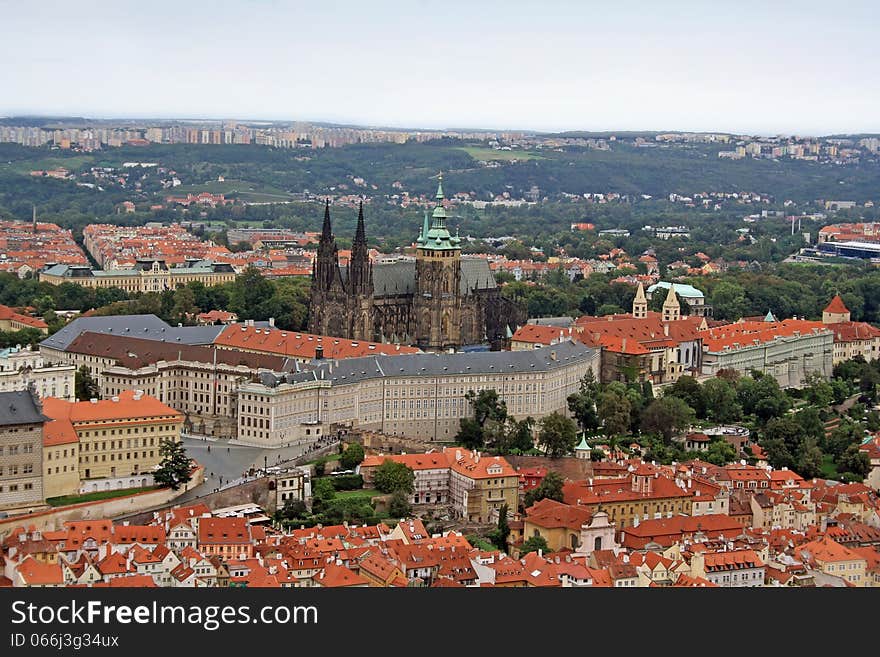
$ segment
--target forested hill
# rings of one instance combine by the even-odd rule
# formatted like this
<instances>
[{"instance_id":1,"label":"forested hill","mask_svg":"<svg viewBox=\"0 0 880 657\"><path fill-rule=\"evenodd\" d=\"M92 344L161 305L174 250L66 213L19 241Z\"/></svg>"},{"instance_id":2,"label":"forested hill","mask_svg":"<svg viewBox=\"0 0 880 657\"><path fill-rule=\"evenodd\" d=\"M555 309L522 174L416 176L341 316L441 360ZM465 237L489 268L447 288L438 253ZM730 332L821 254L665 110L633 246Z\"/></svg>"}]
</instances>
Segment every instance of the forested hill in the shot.
<instances>
[{"instance_id":1,"label":"forested hill","mask_svg":"<svg viewBox=\"0 0 880 657\"><path fill-rule=\"evenodd\" d=\"M449 140L434 143L370 144L311 150L278 149L253 145L152 145L148 147L123 147L85 154L0 144L0 205L7 207L24 196L46 197L26 176L28 167L39 168L42 160L77 171L93 166L117 166L130 161L155 161L178 172L186 183L201 182L222 176L291 192L329 193L346 184L352 192L382 195L405 190L412 194L430 193L435 183L431 178L442 169L450 180L448 192L475 192L481 199L508 191L515 199L537 186L542 196L612 192L624 194L661 196L709 191L749 191L771 195L778 200L808 201L823 198L863 201L876 198L880 184L880 167L875 163L841 166L789 160L730 160L717 158L718 146L666 146L638 147L616 141L609 152L567 146L562 152L550 149L520 153L500 152ZM363 178L367 186L360 190L351 184L352 178ZM501 159L489 167L480 159Z\"/></svg>"}]
</instances>

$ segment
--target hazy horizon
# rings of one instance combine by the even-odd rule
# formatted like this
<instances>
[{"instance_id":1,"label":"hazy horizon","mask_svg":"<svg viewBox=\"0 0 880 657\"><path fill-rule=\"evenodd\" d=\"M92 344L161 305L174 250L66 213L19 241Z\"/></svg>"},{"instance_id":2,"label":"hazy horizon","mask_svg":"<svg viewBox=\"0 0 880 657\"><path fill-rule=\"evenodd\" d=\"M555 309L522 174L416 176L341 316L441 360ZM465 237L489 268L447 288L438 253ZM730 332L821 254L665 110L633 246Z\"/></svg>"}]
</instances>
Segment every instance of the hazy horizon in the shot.
<instances>
[{"instance_id":1,"label":"hazy horizon","mask_svg":"<svg viewBox=\"0 0 880 657\"><path fill-rule=\"evenodd\" d=\"M110 4L87 0L74 6L52 0L35 7L2 1L6 28L0 56L15 64L0 73L0 115L77 116L98 120L183 120L298 121L400 129L518 130L532 132L718 132L751 135L824 135L880 132L875 110L880 103L875 63L880 57L880 42L873 34L880 12L874 2L851 2L844 8L816 2L782 2L769 6L750 0L715 7L691 0L657 3L623 0L613 4L550 0L536 14L533 4L517 0L470 3L453 0L441 5L420 0L404 4L380 0L368 6L333 0L315 6L272 0L174 3L162 0L146 5L125 0Z\"/></svg>"}]
</instances>

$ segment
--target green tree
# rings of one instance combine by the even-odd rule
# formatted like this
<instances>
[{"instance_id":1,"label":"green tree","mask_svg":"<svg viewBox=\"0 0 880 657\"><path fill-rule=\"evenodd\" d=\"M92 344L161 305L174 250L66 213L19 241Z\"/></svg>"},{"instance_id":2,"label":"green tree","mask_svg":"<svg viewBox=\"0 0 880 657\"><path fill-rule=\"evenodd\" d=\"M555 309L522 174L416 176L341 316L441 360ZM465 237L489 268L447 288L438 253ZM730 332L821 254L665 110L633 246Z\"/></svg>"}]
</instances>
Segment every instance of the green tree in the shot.
<instances>
[{"instance_id":1,"label":"green tree","mask_svg":"<svg viewBox=\"0 0 880 657\"><path fill-rule=\"evenodd\" d=\"M823 453L816 443L814 439L807 439L804 443L801 453L796 461L795 471L806 479L810 479L818 477L822 474Z\"/></svg>"},{"instance_id":2,"label":"green tree","mask_svg":"<svg viewBox=\"0 0 880 657\"><path fill-rule=\"evenodd\" d=\"M722 423L736 422L741 418L742 409L738 401L735 388L729 381L716 377L707 381L702 387L706 412L704 416L715 422Z\"/></svg>"},{"instance_id":3,"label":"green tree","mask_svg":"<svg viewBox=\"0 0 880 657\"><path fill-rule=\"evenodd\" d=\"M866 453L860 451L858 444L851 444L846 449L836 460L836 464L838 472L851 474L853 479L860 481L867 476L871 469L870 461Z\"/></svg>"},{"instance_id":4,"label":"green tree","mask_svg":"<svg viewBox=\"0 0 880 657\"><path fill-rule=\"evenodd\" d=\"M557 411L541 419L538 437L538 443L544 447L546 453L552 458L559 458L571 452L577 443L577 426L573 420Z\"/></svg>"},{"instance_id":5,"label":"green tree","mask_svg":"<svg viewBox=\"0 0 880 657\"><path fill-rule=\"evenodd\" d=\"M375 488L383 493L390 494L398 491L407 494L412 494L414 490L414 482L415 476L413 470L404 464L393 461L390 459L386 459L376 470L374 474L373 480Z\"/></svg>"},{"instance_id":6,"label":"green tree","mask_svg":"<svg viewBox=\"0 0 880 657\"><path fill-rule=\"evenodd\" d=\"M723 466L733 461L736 457L736 453L734 447L729 443L723 440L712 441L703 458L708 462L718 466Z\"/></svg>"},{"instance_id":7,"label":"green tree","mask_svg":"<svg viewBox=\"0 0 880 657\"><path fill-rule=\"evenodd\" d=\"M499 506L499 517L497 527L490 533L489 538L500 551L507 551L507 541L510 533L510 529L508 521L508 515L509 509L506 503Z\"/></svg>"},{"instance_id":8,"label":"green tree","mask_svg":"<svg viewBox=\"0 0 880 657\"><path fill-rule=\"evenodd\" d=\"M760 444L767 455L769 464L777 469L786 468L794 469L796 463L802 452L804 436L802 428L795 418L791 416L786 416L779 418L773 418L769 420L764 428Z\"/></svg>"},{"instance_id":9,"label":"green tree","mask_svg":"<svg viewBox=\"0 0 880 657\"><path fill-rule=\"evenodd\" d=\"M560 502L564 500L563 492L564 480L562 476L557 472L553 471L549 471L538 486L525 493L524 500L524 504L525 508L530 507L540 500L547 498Z\"/></svg>"},{"instance_id":10,"label":"green tree","mask_svg":"<svg viewBox=\"0 0 880 657\"><path fill-rule=\"evenodd\" d=\"M291 498L285 501L283 507L277 510L275 514L275 520L278 522L284 522L296 525L299 520L301 525L309 513L305 501Z\"/></svg>"},{"instance_id":11,"label":"green tree","mask_svg":"<svg viewBox=\"0 0 880 657\"><path fill-rule=\"evenodd\" d=\"M523 543L520 549L520 554L523 555L541 550L544 555L551 552L544 537L538 534L530 537L525 541Z\"/></svg>"},{"instance_id":12,"label":"green tree","mask_svg":"<svg viewBox=\"0 0 880 657\"><path fill-rule=\"evenodd\" d=\"M721 281L714 289L710 297L711 303L713 307L713 313L716 318L734 321L743 317L746 306L746 297L744 288L736 283L725 281Z\"/></svg>"},{"instance_id":13,"label":"green tree","mask_svg":"<svg viewBox=\"0 0 880 657\"><path fill-rule=\"evenodd\" d=\"M191 287L183 286L174 291L174 303L171 312L172 322L187 325L194 323L195 317L200 311L195 302L195 294Z\"/></svg>"},{"instance_id":14,"label":"green tree","mask_svg":"<svg viewBox=\"0 0 880 657\"><path fill-rule=\"evenodd\" d=\"M665 397L678 397L688 404L694 411L697 417L706 418L707 404L703 387L694 377L687 375L683 375L663 392Z\"/></svg>"},{"instance_id":15,"label":"green tree","mask_svg":"<svg viewBox=\"0 0 880 657\"><path fill-rule=\"evenodd\" d=\"M318 512L323 512L336 496L336 490L330 478L320 478L313 480L312 488L312 501L313 511Z\"/></svg>"},{"instance_id":16,"label":"green tree","mask_svg":"<svg viewBox=\"0 0 880 657\"><path fill-rule=\"evenodd\" d=\"M230 300L230 309L242 320L248 319L265 320L270 316L264 314L264 303L273 296L274 289L271 282L265 279L260 271L252 266L248 266L235 280L231 287Z\"/></svg>"},{"instance_id":17,"label":"green tree","mask_svg":"<svg viewBox=\"0 0 880 657\"><path fill-rule=\"evenodd\" d=\"M599 427L599 419L596 407L596 401L599 387L591 370L581 379L579 390L568 396L567 401L569 410L574 416L583 431L593 431Z\"/></svg>"},{"instance_id":18,"label":"green tree","mask_svg":"<svg viewBox=\"0 0 880 657\"><path fill-rule=\"evenodd\" d=\"M340 457L340 464L343 469L350 470L354 470L364 459L365 455L363 447L358 443L350 443Z\"/></svg>"},{"instance_id":19,"label":"green tree","mask_svg":"<svg viewBox=\"0 0 880 657\"><path fill-rule=\"evenodd\" d=\"M825 446L825 451L830 454L836 459L840 458L852 444L857 446L861 441L862 437L862 432L859 425L850 421L844 421L832 431L831 435L827 438Z\"/></svg>"},{"instance_id":20,"label":"green tree","mask_svg":"<svg viewBox=\"0 0 880 657\"><path fill-rule=\"evenodd\" d=\"M162 457L158 467L154 472L154 479L157 484L164 487L169 487L173 490L178 490L180 486L190 481L192 466L191 459L187 456L185 448L181 442L169 440L163 440L159 447L159 452Z\"/></svg>"},{"instance_id":21,"label":"green tree","mask_svg":"<svg viewBox=\"0 0 880 657\"><path fill-rule=\"evenodd\" d=\"M626 394L626 390L619 384L610 384L600 396L597 407L599 417L602 422L605 433L612 435L621 435L627 433L630 427L632 405Z\"/></svg>"},{"instance_id":22,"label":"green tree","mask_svg":"<svg viewBox=\"0 0 880 657\"><path fill-rule=\"evenodd\" d=\"M674 436L688 430L695 418L695 414L692 408L680 398L665 396L650 403L645 409L641 417L641 426L643 431L658 434L662 436L666 444L669 444Z\"/></svg>"},{"instance_id":23,"label":"green tree","mask_svg":"<svg viewBox=\"0 0 880 657\"><path fill-rule=\"evenodd\" d=\"M412 507L409 501L407 494L400 490L397 490L392 493L389 503L389 513L392 518L406 518L412 515Z\"/></svg>"},{"instance_id":24,"label":"green tree","mask_svg":"<svg viewBox=\"0 0 880 657\"><path fill-rule=\"evenodd\" d=\"M811 404L820 408L825 408L831 405L834 398L834 391L831 384L822 376L816 372L812 372L806 376L805 386L802 390L804 398Z\"/></svg>"},{"instance_id":25,"label":"green tree","mask_svg":"<svg viewBox=\"0 0 880 657\"><path fill-rule=\"evenodd\" d=\"M483 429L479 423L475 420L470 418L462 418L460 421L459 430L455 438L456 443L461 445L469 449L478 449L484 447L484 436Z\"/></svg>"},{"instance_id":26,"label":"green tree","mask_svg":"<svg viewBox=\"0 0 880 657\"><path fill-rule=\"evenodd\" d=\"M82 401L86 401L90 399L99 397L99 389L97 381L92 376L88 366L83 365L75 371L75 395L77 400Z\"/></svg>"}]
</instances>

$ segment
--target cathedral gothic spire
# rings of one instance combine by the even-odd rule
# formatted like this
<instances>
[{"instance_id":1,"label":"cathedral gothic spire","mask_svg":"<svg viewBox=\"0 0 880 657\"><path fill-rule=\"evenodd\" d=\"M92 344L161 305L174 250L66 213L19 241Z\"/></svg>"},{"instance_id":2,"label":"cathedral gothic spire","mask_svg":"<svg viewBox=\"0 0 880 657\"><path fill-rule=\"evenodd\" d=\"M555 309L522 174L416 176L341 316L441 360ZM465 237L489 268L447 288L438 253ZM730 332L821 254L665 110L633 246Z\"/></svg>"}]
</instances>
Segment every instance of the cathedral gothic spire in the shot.
<instances>
[{"instance_id":1,"label":"cathedral gothic spire","mask_svg":"<svg viewBox=\"0 0 880 657\"><path fill-rule=\"evenodd\" d=\"M349 267L349 287L352 294L359 295L367 295L372 294L372 271L365 234L365 227L363 211L363 202L360 202L356 232L352 246L351 257Z\"/></svg>"}]
</instances>

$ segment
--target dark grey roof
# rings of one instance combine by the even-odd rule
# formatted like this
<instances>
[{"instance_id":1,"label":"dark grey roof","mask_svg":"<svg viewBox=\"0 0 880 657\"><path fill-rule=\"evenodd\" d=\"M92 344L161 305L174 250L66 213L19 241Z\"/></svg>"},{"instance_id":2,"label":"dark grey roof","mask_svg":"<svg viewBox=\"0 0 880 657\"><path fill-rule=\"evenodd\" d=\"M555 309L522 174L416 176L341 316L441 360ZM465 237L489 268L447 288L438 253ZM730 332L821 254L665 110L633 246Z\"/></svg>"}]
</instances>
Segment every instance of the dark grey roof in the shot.
<instances>
[{"instance_id":1,"label":"dark grey roof","mask_svg":"<svg viewBox=\"0 0 880 657\"><path fill-rule=\"evenodd\" d=\"M549 371L591 357L596 351L578 342L566 341L549 348L518 351L497 351L458 353L426 353L392 356L375 356L326 362L315 369L317 379L328 379L338 384L385 376L451 376L455 375L505 372L512 373ZM556 361L551 357L555 353Z\"/></svg>"},{"instance_id":2,"label":"dark grey roof","mask_svg":"<svg viewBox=\"0 0 880 657\"><path fill-rule=\"evenodd\" d=\"M565 316L561 317L549 317L533 318L528 320L528 324L547 326L551 326L563 328L567 328L574 324L574 318Z\"/></svg>"},{"instance_id":3,"label":"dark grey roof","mask_svg":"<svg viewBox=\"0 0 880 657\"><path fill-rule=\"evenodd\" d=\"M377 264L373 266L373 284L375 296L411 295L415 293L415 261L410 261ZM473 289L492 289L496 287L496 282L487 260L483 258L474 258L462 257L461 262L461 271L460 294L465 295ZM347 281L348 276L348 268L341 268L342 280Z\"/></svg>"},{"instance_id":4,"label":"dark grey roof","mask_svg":"<svg viewBox=\"0 0 880 657\"><path fill-rule=\"evenodd\" d=\"M102 333L184 344L195 345L211 344L225 327L221 325L189 327L173 327L154 315L127 315L84 317L78 318L41 342L41 346L61 350L65 350L82 332Z\"/></svg>"},{"instance_id":5,"label":"dark grey roof","mask_svg":"<svg viewBox=\"0 0 880 657\"><path fill-rule=\"evenodd\" d=\"M28 424L40 424L48 420L42 413L31 393L26 391L0 392L0 426Z\"/></svg>"},{"instance_id":6,"label":"dark grey roof","mask_svg":"<svg viewBox=\"0 0 880 657\"><path fill-rule=\"evenodd\" d=\"M393 356L373 356L340 360L312 361L309 365L315 368L310 371L291 372L287 374L263 372L258 375L259 382L269 387L274 387L283 383L294 383L317 380L327 380L339 385L387 376L453 376L457 375L505 372L512 373L548 371L590 358L596 351L578 342L566 341L553 346L537 350L473 352L463 353L424 353Z\"/></svg>"},{"instance_id":7,"label":"dark grey roof","mask_svg":"<svg viewBox=\"0 0 880 657\"><path fill-rule=\"evenodd\" d=\"M415 293L415 262L395 262L397 263L378 264L373 266L373 276L374 296L380 296L406 295Z\"/></svg>"}]
</instances>

